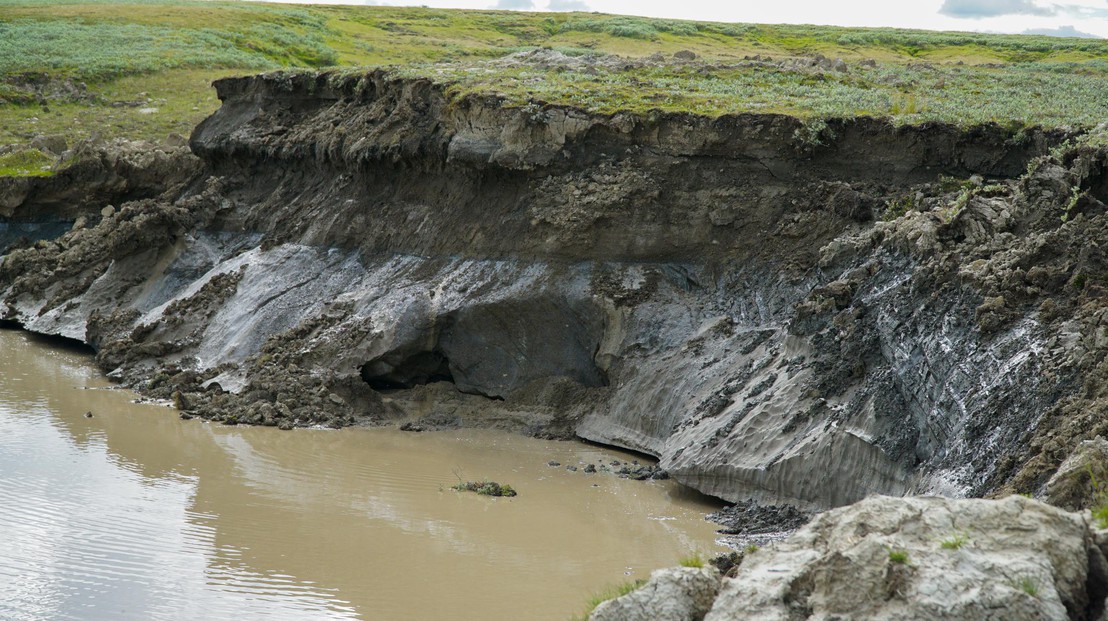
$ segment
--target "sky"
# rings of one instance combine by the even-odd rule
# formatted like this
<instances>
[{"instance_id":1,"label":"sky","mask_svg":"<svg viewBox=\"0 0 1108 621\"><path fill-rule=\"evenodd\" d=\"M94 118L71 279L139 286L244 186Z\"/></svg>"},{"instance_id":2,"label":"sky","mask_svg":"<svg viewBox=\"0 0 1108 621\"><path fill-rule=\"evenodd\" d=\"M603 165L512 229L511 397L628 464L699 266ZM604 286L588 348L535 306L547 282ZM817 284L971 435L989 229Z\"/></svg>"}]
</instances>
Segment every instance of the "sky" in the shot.
<instances>
[{"instance_id":1,"label":"sky","mask_svg":"<svg viewBox=\"0 0 1108 621\"><path fill-rule=\"evenodd\" d=\"M915 0L546 0L311 0L317 4L416 5L440 8L499 9L553 11L594 11L606 13L727 22L782 23L911 28L1010 33L1028 32L1069 36L1094 36L1108 38L1108 0Z\"/></svg>"}]
</instances>

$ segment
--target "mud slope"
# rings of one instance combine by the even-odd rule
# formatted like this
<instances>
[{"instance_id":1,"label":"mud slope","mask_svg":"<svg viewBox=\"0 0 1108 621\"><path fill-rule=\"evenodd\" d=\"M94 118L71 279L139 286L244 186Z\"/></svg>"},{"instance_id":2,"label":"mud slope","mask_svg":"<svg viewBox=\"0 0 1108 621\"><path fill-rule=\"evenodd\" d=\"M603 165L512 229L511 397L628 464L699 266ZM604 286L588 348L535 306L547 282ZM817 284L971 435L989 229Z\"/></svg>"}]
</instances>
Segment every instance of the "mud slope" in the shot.
<instances>
[{"instance_id":1,"label":"mud slope","mask_svg":"<svg viewBox=\"0 0 1108 621\"><path fill-rule=\"evenodd\" d=\"M436 84L373 73L359 76L273 74L217 82L222 108L194 131L190 146L206 167L185 188L103 211L91 204L69 234L8 253L0 272L6 317L32 330L86 340L106 370L151 395L172 396L190 416L277 426L379 424L416 416L424 426L486 425L551 436L573 435L657 455L675 478L712 495L821 508L850 503L872 492L982 495L1006 485L1035 491L1081 439L1104 430L1105 351L1108 346L1105 153L1086 147L1050 150L1068 137L1056 132L939 126L899 127L867 118L834 121L818 134L788 116L600 116L554 107L503 108L495 98L450 100Z\"/></svg>"}]
</instances>

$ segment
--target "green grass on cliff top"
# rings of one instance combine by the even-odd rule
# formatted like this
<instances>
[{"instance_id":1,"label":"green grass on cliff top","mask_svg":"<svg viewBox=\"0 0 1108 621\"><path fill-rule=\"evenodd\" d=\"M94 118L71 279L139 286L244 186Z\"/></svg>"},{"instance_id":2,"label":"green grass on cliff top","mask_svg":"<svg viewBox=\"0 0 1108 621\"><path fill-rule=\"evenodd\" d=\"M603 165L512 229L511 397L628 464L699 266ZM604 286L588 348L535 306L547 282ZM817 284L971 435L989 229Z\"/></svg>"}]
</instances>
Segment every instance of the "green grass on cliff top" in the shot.
<instances>
[{"instance_id":1,"label":"green grass on cliff top","mask_svg":"<svg viewBox=\"0 0 1108 621\"><path fill-rule=\"evenodd\" d=\"M283 68L394 66L401 75L428 75L453 84L453 93L499 93L512 105L566 104L601 112L667 110L713 115L743 112L785 113L808 119L870 115L907 123L937 120L966 125L992 121L1023 125L1095 125L1108 117L1108 41L881 29L707 23L578 13L553 14L382 7L295 6L256 3L173 0L0 0L0 144L23 142L37 134L66 134L72 141L93 136L159 139L170 133L185 134L219 104L208 84L215 77ZM552 48L572 56L618 54L632 59L690 49L700 57L696 63L652 63L626 68L600 63L584 68L541 69L489 61L511 53L542 47ZM25 75L43 75L87 86L87 96L44 91L43 98L27 91ZM847 60L847 71L797 65L780 66L779 60L818 55ZM743 60L756 56L769 62Z\"/></svg>"}]
</instances>

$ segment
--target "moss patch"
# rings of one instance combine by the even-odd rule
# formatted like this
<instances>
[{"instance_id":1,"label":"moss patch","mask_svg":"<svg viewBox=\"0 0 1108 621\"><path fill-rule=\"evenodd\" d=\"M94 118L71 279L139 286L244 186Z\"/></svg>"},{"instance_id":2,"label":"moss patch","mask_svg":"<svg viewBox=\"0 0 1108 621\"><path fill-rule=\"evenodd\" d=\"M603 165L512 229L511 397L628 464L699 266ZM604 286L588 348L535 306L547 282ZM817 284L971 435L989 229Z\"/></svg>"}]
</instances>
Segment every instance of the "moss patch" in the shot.
<instances>
[{"instance_id":1,"label":"moss patch","mask_svg":"<svg viewBox=\"0 0 1108 621\"><path fill-rule=\"evenodd\" d=\"M24 149L0 156L0 177L42 177L54 175L52 167L57 158L36 149Z\"/></svg>"}]
</instances>

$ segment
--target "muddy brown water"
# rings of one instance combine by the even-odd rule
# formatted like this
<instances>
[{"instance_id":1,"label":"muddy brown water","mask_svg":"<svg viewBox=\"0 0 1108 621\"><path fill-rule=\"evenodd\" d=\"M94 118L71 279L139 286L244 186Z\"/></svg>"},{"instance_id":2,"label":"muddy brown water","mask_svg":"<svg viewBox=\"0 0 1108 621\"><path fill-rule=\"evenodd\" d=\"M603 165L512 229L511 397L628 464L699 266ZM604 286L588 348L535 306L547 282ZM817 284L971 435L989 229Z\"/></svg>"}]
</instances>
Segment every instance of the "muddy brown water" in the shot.
<instances>
[{"instance_id":1,"label":"muddy brown water","mask_svg":"<svg viewBox=\"0 0 1108 621\"><path fill-rule=\"evenodd\" d=\"M719 550L714 529L702 516L718 506L670 482L635 482L602 473L569 472L563 466L635 458L617 451L571 442L548 442L488 431L409 433L389 429L297 430L222 426L182 420L167 406L134 403L134 394L111 388L83 352L58 347L17 331L0 330L0 620L190 619L455 619L566 619L581 611L584 601L603 586L642 577L696 550L708 555ZM457 477L508 482L521 493L514 499L493 499L450 490Z\"/></svg>"}]
</instances>

